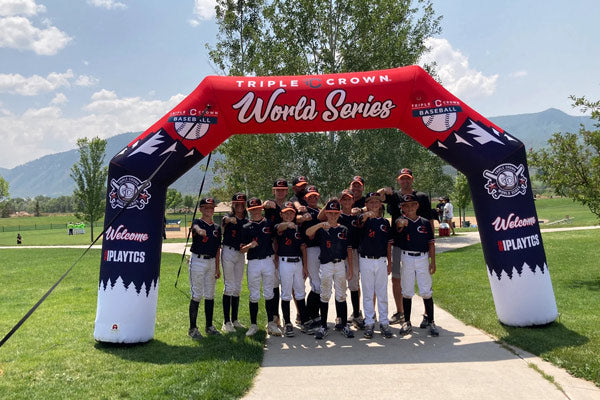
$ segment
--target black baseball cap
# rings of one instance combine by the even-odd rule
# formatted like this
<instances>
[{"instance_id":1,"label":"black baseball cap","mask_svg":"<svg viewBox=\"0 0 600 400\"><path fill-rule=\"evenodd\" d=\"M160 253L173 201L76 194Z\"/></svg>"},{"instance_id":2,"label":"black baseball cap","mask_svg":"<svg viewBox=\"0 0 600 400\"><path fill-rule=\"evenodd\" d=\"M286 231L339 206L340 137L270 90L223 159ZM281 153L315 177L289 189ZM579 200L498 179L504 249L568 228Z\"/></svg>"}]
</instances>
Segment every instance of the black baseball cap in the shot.
<instances>
[{"instance_id":1,"label":"black baseball cap","mask_svg":"<svg viewBox=\"0 0 600 400\"><path fill-rule=\"evenodd\" d=\"M350 185L351 185L356 182L360 183L362 187L363 185L364 187L364 180L360 175L359 177L358 175L353 177L351 183L350 181Z\"/></svg>"},{"instance_id":2,"label":"black baseball cap","mask_svg":"<svg viewBox=\"0 0 600 400\"><path fill-rule=\"evenodd\" d=\"M304 176L298 176L294 178L292 182L293 184L293 186L300 186L307 185L308 183L308 181L306 177Z\"/></svg>"},{"instance_id":3,"label":"black baseball cap","mask_svg":"<svg viewBox=\"0 0 600 400\"><path fill-rule=\"evenodd\" d=\"M407 194L402 196L402 203L417 202L419 202L418 201L417 197L413 194Z\"/></svg>"},{"instance_id":4,"label":"black baseball cap","mask_svg":"<svg viewBox=\"0 0 600 400\"><path fill-rule=\"evenodd\" d=\"M251 197L247 202L247 209L250 210L254 209L261 208L263 207L262 203L260 199L256 197Z\"/></svg>"},{"instance_id":5,"label":"black baseball cap","mask_svg":"<svg viewBox=\"0 0 600 400\"><path fill-rule=\"evenodd\" d=\"M348 196L353 199L354 197L354 195L352 191L348 189L343 189L341 193L340 198L341 200L344 196Z\"/></svg>"},{"instance_id":6,"label":"black baseball cap","mask_svg":"<svg viewBox=\"0 0 600 400\"><path fill-rule=\"evenodd\" d=\"M382 199L379 193L375 192L369 192L365 197L365 203L366 203L373 199L379 200L381 201Z\"/></svg>"},{"instance_id":7,"label":"black baseball cap","mask_svg":"<svg viewBox=\"0 0 600 400\"><path fill-rule=\"evenodd\" d=\"M232 202L236 203L240 202L244 203L247 201L247 197L245 193L241 192L237 192L239 193L235 193L232 197Z\"/></svg>"},{"instance_id":8,"label":"black baseball cap","mask_svg":"<svg viewBox=\"0 0 600 400\"><path fill-rule=\"evenodd\" d=\"M286 201L283 205L281 211L282 213L290 210L292 211L297 212L296 208L293 202L289 201Z\"/></svg>"},{"instance_id":9,"label":"black baseball cap","mask_svg":"<svg viewBox=\"0 0 600 400\"><path fill-rule=\"evenodd\" d=\"M208 205L216 206L216 202L214 198L210 197L206 197L208 198L202 198L199 203L199 206Z\"/></svg>"},{"instance_id":10,"label":"black baseball cap","mask_svg":"<svg viewBox=\"0 0 600 400\"><path fill-rule=\"evenodd\" d=\"M329 200L325 206L325 212L339 212L341 211L341 207L339 201L336 199L331 199L333 200Z\"/></svg>"},{"instance_id":11,"label":"black baseball cap","mask_svg":"<svg viewBox=\"0 0 600 400\"><path fill-rule=\"evenodd\" d=\"M281 188L288 189L288 181L282 178L278 178L273 184L273 189L279 189Z\"/></svg>"},{"instance_id":12,"label":"black baseball cap","mask_svg":"<svg viewBox=\"0 0 600 400\"><path fill-rule=\"evenodd\" d=\"M309 197L311 195L315 195L320 196L320 195L316 186L312 185L311 185L306 188L306 190L305 197Z\"/></svg>"},{"instance_id":13,"label":"black baseball cap","mask_svg":"<svg viewBox=\"0 0 600 400\"><path fill-rule=\"evenodd\" d=\"M408 168L402 168L399 172L397 178L398 179L402 178L402 177L406 176L414 180L412 170Z\"/></svg>"}]
</instances>

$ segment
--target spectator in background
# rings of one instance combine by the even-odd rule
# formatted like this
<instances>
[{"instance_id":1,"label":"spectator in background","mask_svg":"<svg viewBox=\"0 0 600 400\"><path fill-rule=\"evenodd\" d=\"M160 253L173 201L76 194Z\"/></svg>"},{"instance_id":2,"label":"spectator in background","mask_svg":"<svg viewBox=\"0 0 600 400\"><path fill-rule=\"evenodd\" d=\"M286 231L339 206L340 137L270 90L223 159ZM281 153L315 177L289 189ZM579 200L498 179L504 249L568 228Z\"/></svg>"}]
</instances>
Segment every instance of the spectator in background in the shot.
<instances>
[{"instance_id":1,"label":"spectator in background","mask_svg":"<svg viewBox=\"0 0 600 400\"><path fill-rule=\"evenodd\" d=\"M453 206L450 202L450 200L448 196L447 195L444 199L443 216L443 222L444 222L448 223L451 229L452 233L452 235L455 235L455 232L453 222Z\"/></svg>"},{"instance_id":2,"label":"spectator in background","mask_svg":"<svg viewBox=\"0 0 600 400\"><path fill-rule=\"evenodd\" d=\"M22 243L22 237L19 232L17 235L17 245L21 245Z\"/></svg>"}]
</instances>

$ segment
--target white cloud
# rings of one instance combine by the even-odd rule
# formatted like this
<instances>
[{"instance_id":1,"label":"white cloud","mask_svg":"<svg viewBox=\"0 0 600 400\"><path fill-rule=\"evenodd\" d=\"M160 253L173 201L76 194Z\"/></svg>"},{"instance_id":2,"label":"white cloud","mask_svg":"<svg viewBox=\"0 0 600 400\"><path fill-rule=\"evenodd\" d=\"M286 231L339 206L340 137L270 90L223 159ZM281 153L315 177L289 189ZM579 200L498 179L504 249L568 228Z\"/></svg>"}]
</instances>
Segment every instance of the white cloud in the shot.
<instances>
[{"instance_id":1,"label":"white cloud","mask_svg":"<svg viewBox=\"0 0 600 400\"><path fill-rule=\"evenodd\" d=\"M419 61L419 65L428 64L433 62L437 63L436 71L441 80L442 85L457 97L473 98L483 96L491 96L495 91L498 74L487 76L469 66L469 59L458 50L454 49L446 39L428 38L425 43L430 50Z\"/></svg>"},{"instance_id":2,"label":"white cloud","mask_svg":"<svg viewBox=\"0 0 600 400\"><path fill-rule=\"evenodd\" d=\"M528 74L529 73L525 70L518 70L520 71L516 71L510 74L509 76L513 78L522 78L527 76Z\"/></svg>"},{"instance_id":3,"label":"white cloud","mask_svg":"<svg viewBox=\"0 0 600 400\"><path fill-rule=\"evenodd\" d=\"M85 75L80 75L75 82L75 85L78 86L88 87L97 85L100 81L96 78L91 76Z\"/></svg>"},{"instance_id":4,"label":"white cloud","mask_svg":"<svg viewBox=\"0 0 600 400\"><path fill-rule=\"evenodd\" d=\"M67 96L62 93L57 93L50 103L53 105L58 105L67 103L68 101Z\"/></svg>"},{"instance_id":5,"label":"white cloud","mask_svg":"<svg viewBox=\"0 0 600 400\"><path fill-rule=\"evenodd\" d=\"M3 140L3 144L0 148L1 167L10 168L44 155L75 148L77 138L98 136L104 139L125 132L143 131L153 124L184 99L186 95L178 94L166 100L150 100L139 97L121 98L113 91L102 89L92 95L90 103L83 108L84 115L77 117L65 117L57 104L66 97L57 95L50 106L37 109L29 109L20 115L11 112L0 107L0 136Z\"/></svg>"},{"instance_id":6,"label":"white cloud","mask_svg":"<svg viewBox=\"0 0 600 400\"><path fill-rule=\"evenodd\" d=\"M30 50L39 55L54 55L60 50L64 48L72 39L71 37L57 28L49 25L42 29L33 26L27 18L20 16L8 16L10 17L0 18L0 47L11 48L19 50Z\"/></svg>"},{"instance_id":7,"label":"white cloud","mask_svg":"<svg viewBox=\"0 0 600 400\"><path fill-rule=\"evenodd\" d=\"M37 5L34 0L0 0L0 16L29 15L27 16L35 15L38 13L42 13L46 11L46 7L42 5Z\"/></svg>"},{"instance_id":8,"label":"white cloud","mask_svg":"<svg viewBox=\"0 0 600 400\"><path fill-rule=\"evenodd\" d=\"M64 86L69 87L70 83L69 80L73 78L75 74L70 70L68 70L64 73L59 73L53 72L49 74L45 78L38 75L34 75L30 77L25 77L19 74L0 74L0 94L2 92L27 96L33 96L52 91Z\"/></svg>"},{"instance_id":9,"label":"white cloud","mask_svg":"<svg viewBox=\"0 0 600 400\"><path fill-rule=\"evenodd\" d=\"M190 25L197 26L203 21L212 19L215 15L215 10L216 0L194 0L194 6L193 10L194 18L189 20Z\"/></svg>"},{"instance_id":10,"label":"white cloud","mask_svg":"<svg viewBox=\"0 0 600 400\"><path fill-rule=\"evenodd\" d=\"M87 3L93 6L103 8L110 10L111 9L123 9L127 8L126 4L117 1L111 0L88 0Z\"/></svg>"}]
</instances>

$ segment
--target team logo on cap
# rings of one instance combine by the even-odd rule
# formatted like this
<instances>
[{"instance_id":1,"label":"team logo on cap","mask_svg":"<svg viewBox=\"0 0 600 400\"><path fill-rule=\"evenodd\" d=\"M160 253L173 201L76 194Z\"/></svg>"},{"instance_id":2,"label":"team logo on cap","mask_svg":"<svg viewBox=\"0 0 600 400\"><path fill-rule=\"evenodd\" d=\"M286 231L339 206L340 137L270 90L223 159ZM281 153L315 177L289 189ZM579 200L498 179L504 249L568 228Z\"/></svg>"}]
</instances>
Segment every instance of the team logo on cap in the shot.
<instances>
[{"instance_id":1,"label":"team logo on cap","mask_svg":"<svg viewBox=\"0 0 600 400\"><path fill-rule=\"evenodd\" d=\"M506 163L498 166L492 171L486 169L483 173L483 177L487 178L487 182L484 186L490 195L495 199L502 197L514 197L520 194L523 195L527 192L527 179L524 174L525 168L521 163L518 167L512 164Z\"/></svg>"},{"instance_id":2,"label":"team logo on cap","mask_svg":"<svg viewBox=\"0 0 600 400\"><path fill-rule=\"evenodd\" d=\"M286 180L282 179L279 179L274 182L274 188L288 188L288 184Z\"/></svg>"},{"instance_id":3,"label":"team logo on cap","mask_svg":"<svg viewBox=\"0 0 600 400\"><path fill-rule=\"evenodd\" d=\"M249 200L248 201L248 208L251 208L258 207L262 206L262 203L260 199L254 197Z\"/></svg>"},{"instance_id":4,"label":"team logo on cap","mask_svg":"<svg viewBox=\"0 0 600 400\"><path fill-rule=\"evenodd\" d=\"M111 190L108 197L112 208L124 208L127 203L131 201L127 206L127 209L137 208L141 210L148 204L151 197L147 189L152 185L150 183L137 193L143 182L136 177L131 175L125 175L116 180L111 178ZM138 195L134 198L136 194Z\"/></svg>"},{"instance_id":5,"label":"team logo on cap","mask_svg":"<svg viewBox=\"0 0 600 400\"><path fill-rule=\"evenodd\" d=\"M233 195L232 200L234 202L245 202L246 200L246 196L245 194L240 192Z\"/></svg>"}]
</instances>

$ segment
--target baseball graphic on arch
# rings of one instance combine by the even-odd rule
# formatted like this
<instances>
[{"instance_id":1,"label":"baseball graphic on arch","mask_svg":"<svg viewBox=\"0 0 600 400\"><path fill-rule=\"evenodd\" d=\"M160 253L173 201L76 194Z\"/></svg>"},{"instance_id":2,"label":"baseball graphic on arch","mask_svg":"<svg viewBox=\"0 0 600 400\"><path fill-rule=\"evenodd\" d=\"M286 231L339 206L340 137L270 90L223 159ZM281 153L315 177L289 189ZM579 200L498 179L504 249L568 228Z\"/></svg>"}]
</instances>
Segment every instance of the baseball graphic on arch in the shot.
<instances>
[{"instance_id":1,"label":"baseball graphic on arch","mask_svg":"<svg viewBox=\"0 0 600 400\"><path fill-rule=\"evenodd\" d=\"M424 116L422 118L423 123L431 130L438 132L442 132L448 130L453 127L456 122L457 118L457 113L453 112L451 113L446 113Z\"/></svg>"},{"instance_id":2,"label":"baseball graphic on arch","mask_svg":"<svg viewBox=\"0 0 600 400\"><path fill-rule=\"evenodd\" d=\"M208 132L210 125L206 123L184 122L175 122L174 125L176 131L181 137L189 140L193 140L198 139L204 136Z\"/></svg>"}]
</instances>

